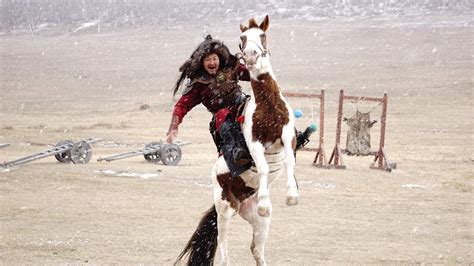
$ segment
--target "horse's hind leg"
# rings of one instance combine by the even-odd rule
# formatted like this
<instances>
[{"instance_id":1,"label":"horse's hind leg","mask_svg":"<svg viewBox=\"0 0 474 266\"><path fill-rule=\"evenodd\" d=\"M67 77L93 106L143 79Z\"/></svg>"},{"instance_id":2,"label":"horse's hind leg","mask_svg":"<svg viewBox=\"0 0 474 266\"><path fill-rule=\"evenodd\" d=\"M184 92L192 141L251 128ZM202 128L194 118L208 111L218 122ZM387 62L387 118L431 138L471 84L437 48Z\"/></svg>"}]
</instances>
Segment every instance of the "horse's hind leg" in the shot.
<instances>
[{"instance_id":1,"label":"horse's hind leg","mask_svg":"<svg viewBox=\"0 0 474 266\"><path fill-rule=\"evenodd\" d=\"M267 265L264 256L264 248L266 240L268 236L269 228L271 220L271 215L272 209L270 205L269 216L263 217L258 214L258 206L257 208L258 200L255 195L250 198L241 204L240 208L239 213L252 227L253 231L253 236L251 246L251 251L255 260L257 265Z\"/></svg>"},{"instance_id":2,"label":"horse's hind leg","mask_svg":"<svg viewBox=\"0 0 474 266\"><path fill-rule=\"evenodd\" d=\"M294 136L294 129L291 127L286 127L282 138L284 146L285 154L285 158L284 162L287 175L287 188L286 205L296 205L298 202L298 189L294 171L295 167L295 163L294 148L292 143Z\"/></svg>"},{"instance_id":3,"label":"horse's hind leg","mask_svg":"<svg viewBox=\"0 0 474 266\"><path fill-rule=\"evenodd\" d=\"M217 220L218 236L217 235L218 246L220 253L220 265L228 265L229 261L227 253L227 237L228 227L230 220L232 216L236 211L230 207L230 202L222 200L217 200L219 201L215 201L216 208L218 216Z\"/></svg>"},{"instance_id":4,"label":"horse's hind leg","mask_svg":"<svg viewBox=\"0 0 474 266\"><path fill-rule=\"evenodd\" d=\"M216 164L213 170L212 174L214 193L214 201L217 214L217 226L218 232L217 239L217 243L220 255L220 265L228 265L229 261L227 253L227 234L229 221L236 211L231 207L231 203L228 201L223 199L223 190L218 181L217 180L217 171L219 168L222 172L227 169L224 161L221 158Z\"/></svg>"}]
</instances>

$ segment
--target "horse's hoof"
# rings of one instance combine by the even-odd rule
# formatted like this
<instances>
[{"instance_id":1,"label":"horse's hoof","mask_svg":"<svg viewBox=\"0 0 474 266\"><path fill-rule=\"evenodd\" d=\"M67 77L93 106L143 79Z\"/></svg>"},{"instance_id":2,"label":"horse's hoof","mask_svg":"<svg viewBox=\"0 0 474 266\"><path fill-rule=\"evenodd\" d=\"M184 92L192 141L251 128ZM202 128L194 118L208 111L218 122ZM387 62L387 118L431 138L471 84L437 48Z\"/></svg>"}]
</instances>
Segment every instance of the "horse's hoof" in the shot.
<instances>
[{"instance_id":1,"label":"horse's hoof","mask_svg":"<svg viewBox=\"0 0 474 266\"><path fill-rule=\"evenodd\" d=\"M258 214L262 217L268 217L270 216L270 212L268 207L258 207Z\"/></svg>"},{"instance_id":2,"label":"horse's hoof","mask_svg":"<svg viewBox=\"0 0 474 266\"><path fill-rule=\"evenodd\" d=\"M298 203L298 197L292 196L287 196L286 200L286 204L289 206L297 205Z\"/></svg>"}]
</instances>

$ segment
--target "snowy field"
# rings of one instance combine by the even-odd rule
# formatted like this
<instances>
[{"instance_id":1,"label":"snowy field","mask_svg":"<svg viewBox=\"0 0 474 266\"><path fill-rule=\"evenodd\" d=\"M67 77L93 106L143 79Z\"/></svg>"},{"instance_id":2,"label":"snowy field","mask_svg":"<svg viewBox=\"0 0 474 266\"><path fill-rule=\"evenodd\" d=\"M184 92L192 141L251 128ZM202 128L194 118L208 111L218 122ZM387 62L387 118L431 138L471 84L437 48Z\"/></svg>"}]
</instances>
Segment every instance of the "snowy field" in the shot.
<instances>
[{"instance_id":1,"label":"snowy field","mask_svg":"<svg viewBox=\"0 0 474 266\"><path fill-rule=\"evenodd\" d=\"M149 164L141 156L113 162L96 162L99 157L141 148L149 142L164 140L174 103L171 90L178 75L178 68L207 33L224 41L235 53L237 49L240 23L246 22L237 16L228 20L195 22L190 25L171 23L165 27L141 26L113 31L104 26L99 34L96 28L75 31L79 23L66 32L43 29L32 35L25 31L0 36L1 72L0 143L11 143L0 151L1 161L8 161L44 150L64 139L103 138L103 142L94 144L92 161L83 165L61 164L51 157L21 166L0 170L0 264L144 264L171 265L195 229L202 215L212 204L212 188L209 174L216 155L208 129L210 114L202 107L194 109L181 124L179 140L192 142L182 148L184 156L177 167ZM326 89L326 152L329 156L334 146L338 93L343 87L347 94L380 97L387 91L389 97L387 123L386 150L389 160L397 162L397 169L390 173L368 169L374 157L343 157L347 170L318 169L312 166L313 152L298 153L296 172L301 194L299 206L285 206L285 178L277 179L270 190L274 213L266 250L267 262L271 265L360 264L473 264L473 225L472 64L473 26L472 11L462 12L431 12L385 16L327 16L323 20L270 15L269 41L273 68L283 91L317 92ZM235 216L229 236L229 254L233 265L253 265L250 251L251 227ZM291 99L292 105L304 110L304 117L296 123L302 128L311 122L318 123L318 104L307 99ZM347 103L344 116L351 116L357 108L372 111L372 118L379 120L381 108L369 103ZM379 122L372 131L372 147L378 147ZM343 125L343 147L347 127ZM310 146L317 147L316 136ZM242 83L246 91L250 85Z\"/></svg>"}]
</instances>

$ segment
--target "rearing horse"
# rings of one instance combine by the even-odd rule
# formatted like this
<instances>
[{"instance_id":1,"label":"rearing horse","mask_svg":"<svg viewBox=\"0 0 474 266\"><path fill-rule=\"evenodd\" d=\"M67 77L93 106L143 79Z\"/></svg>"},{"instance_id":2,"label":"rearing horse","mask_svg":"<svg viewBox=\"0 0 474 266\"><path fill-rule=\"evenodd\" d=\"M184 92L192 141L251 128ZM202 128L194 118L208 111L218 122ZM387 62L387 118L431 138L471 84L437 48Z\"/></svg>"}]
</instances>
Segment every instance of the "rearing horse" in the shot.
<instances>
[{"instance_id":1,"label":"rearing horse","mask_svg":"<svg viewBox=\"0 0 474 266\"><path fill-rule=\"evenodd\" d=\"M251 84L252 90L250 99L245 107L243 114L245 118L241 126L246 142L255 165L237 177L232 177L223 156L219 157L212 170L212 178L214 190L214 205L203 217L198 227L185 248L178 258L176 264L186 256L188 257L188 265L212 265L217 246L220 252L221 265L226 265L230 262L227 253L227 234L229 221L233 215L237 213L251 225L253 230L253 237L251 245L251 250L257 265L266 265L264 257L264 247L268 234L272 211L272 207L269 195L269 186L273 180L281 174L285 167L287 175L287 192L286 201L287 205L296 205L298 201L298 189L294 174L296 141L293 110L285 100L279 90L270 62L270 57L267 46L266 34L269 24L269 19L267 15L260 25L253 18L249 20L249 26L241 26L240 46L243 59L251 75Z\"/></svg>"}]
</instances>

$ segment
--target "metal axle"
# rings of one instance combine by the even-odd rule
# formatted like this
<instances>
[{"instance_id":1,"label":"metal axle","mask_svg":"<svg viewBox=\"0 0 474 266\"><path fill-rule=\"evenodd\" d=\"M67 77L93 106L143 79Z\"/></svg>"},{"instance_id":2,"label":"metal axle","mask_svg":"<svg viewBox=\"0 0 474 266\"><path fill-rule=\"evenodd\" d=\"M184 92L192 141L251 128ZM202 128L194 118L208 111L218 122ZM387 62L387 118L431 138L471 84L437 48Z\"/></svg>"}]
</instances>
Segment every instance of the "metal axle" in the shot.
<instances>
[{"instance_id":1,"label":"metal axle","mask_svg":"<svg viewBox=\"0 0 474 266\"><path fill-rule=\"evenodd\" d=\"M51 156L55 156L56 159L61 162L86 163L90 160L91 154L90 144L101 141L101 139L88 138L75 143L71 141L63 141L59 142L56 146L50 149L34 154L30 155L11 161L0 164L1 167L6 168L11 166L23 164L40 159Z\"/></svg>"},{"instance_id":2,"label":"metal axle","mask_svg":"<svg viewBox=\"0 0 474 266\"><path fill-rule=\"evenodd\" d=\"M101 157L96 161L111 161L143 155L146 160L153 163L157 163L161 161L166 165L177 165L181 158L181 150L179 146L175 144L164 144L161 142L152 142L147 144L144 149L133 151L126 152L113 155L106 157Z\"/></svg>"}]
</instances>

